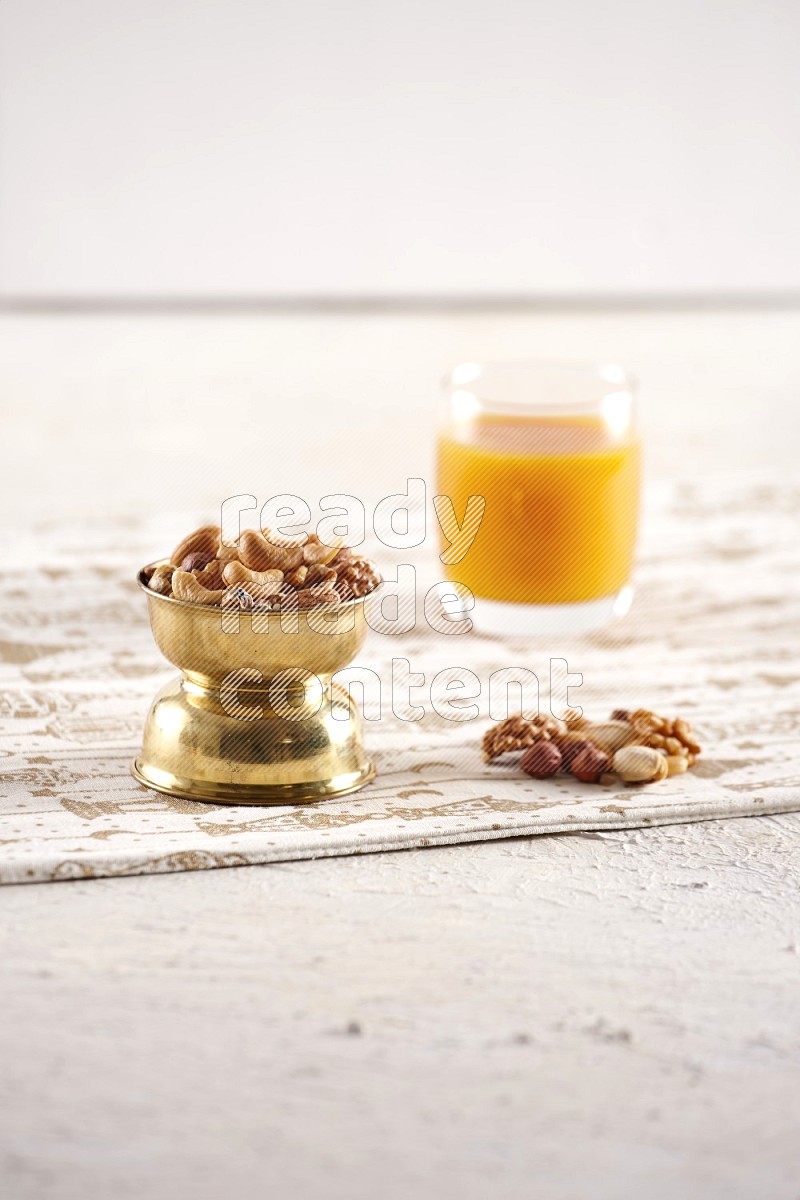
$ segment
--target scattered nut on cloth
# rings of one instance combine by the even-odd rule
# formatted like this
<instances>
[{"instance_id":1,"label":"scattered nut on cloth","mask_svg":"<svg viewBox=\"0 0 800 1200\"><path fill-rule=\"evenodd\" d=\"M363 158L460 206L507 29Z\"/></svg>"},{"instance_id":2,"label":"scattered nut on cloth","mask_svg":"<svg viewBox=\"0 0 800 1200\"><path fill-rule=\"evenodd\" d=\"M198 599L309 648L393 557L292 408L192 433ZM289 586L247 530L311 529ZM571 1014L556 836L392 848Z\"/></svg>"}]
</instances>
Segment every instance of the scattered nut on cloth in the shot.
<instances>
[{"instance_id":1,"label":"scattered nut on cloth","mask_svg":"<svg viewBox=\"0 0 800 1200\"><path fill-rule=\"evenodd\" d=\"M217 807L164 797L139 787L128 775L153 693L174 674L151 641L143 595L134 582L135 571L174 540L175 523L99 523L79 529L54 522L28 530L7 531L0 614L0 881L8 883L175 871L380 851L563 831L620 829L800 809L800 540L797 535L800 483L728 476L651 492L631 614L605 631L585 638L532 641L437 635L423 622L403 637L370 637L359 660L388 681L393 659L404 659L427 680L449 667L470 668L483 683L499 668L524 665L537 672L545 703L551 658L563 656L584 681L569 697L589 714L605 714L602 753L611 758L624 751L617 725L639 710L678 715L689 723L704 751L690 769L638 788L623 782L586 782L562 773L540 780L522 773L517 760L484 763L480 738L492 726L482 693L480 720L454 724L427 707L423 721L404 722L390 711L365 725L365 741L379 771L375 784L341 800L294 808ZM693 754L676 722L668 730L649 726L641 731L659 760ZM422 592L442 575L433 546L420 569ZM389 576L392 558L377 545L368 549ZM599 765L590 755L578 767L589 780ZM645 768L632 760L627 773Z\"/></svg>"},{"instance_id":2,"label":"scattered nut on cloth","mask_svg":"<svg viewBox=\"0 0 800 1200\"><path fill-rule=\"evenodd\" d=\"M666 718L643 708L635 711L616 709L608 721L592 722L582 712L567 709L562 719L538 712L528 717L518 714L505 719L485 732L482 743L484 761L491 763L508 754L523 751L519 759L520 769L535 780L549 778L561 771L583 782L643 784L657 782L671 775L682 774L697 761L701 748L688 722L681 718Z\"/></svg>"}]
</instances>

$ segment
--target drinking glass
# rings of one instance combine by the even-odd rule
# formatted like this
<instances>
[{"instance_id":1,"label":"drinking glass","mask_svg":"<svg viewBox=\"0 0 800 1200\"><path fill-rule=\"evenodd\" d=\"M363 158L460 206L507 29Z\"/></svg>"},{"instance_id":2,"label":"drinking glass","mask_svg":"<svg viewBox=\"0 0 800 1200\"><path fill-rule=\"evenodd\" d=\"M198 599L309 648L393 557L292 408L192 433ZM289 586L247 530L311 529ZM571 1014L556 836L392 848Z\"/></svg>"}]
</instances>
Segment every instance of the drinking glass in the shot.
<instances>
[{"instance_id":1,"label":"drinking glass","mask_svg":"<svg viewBox=\"0 0 800 1200\"><path fill-rule=\"evenodd\" d=\"M482 500L485 504L474 538L462 558L447 565L448 578L469 588L476 599L472 617L476 630L506 636L585 632L627 612L633 596L631 582L640 506L641 458L633 380L618 365L557 362L465 363L455 367L445 379L445 399L438 441L438 494L451 500L455 521L475 527ZM457 557L467 539L462 535L460 549L450 550L449 558ZM447 529L443 549L454 539Z\"/></svg>"}]
</instances>

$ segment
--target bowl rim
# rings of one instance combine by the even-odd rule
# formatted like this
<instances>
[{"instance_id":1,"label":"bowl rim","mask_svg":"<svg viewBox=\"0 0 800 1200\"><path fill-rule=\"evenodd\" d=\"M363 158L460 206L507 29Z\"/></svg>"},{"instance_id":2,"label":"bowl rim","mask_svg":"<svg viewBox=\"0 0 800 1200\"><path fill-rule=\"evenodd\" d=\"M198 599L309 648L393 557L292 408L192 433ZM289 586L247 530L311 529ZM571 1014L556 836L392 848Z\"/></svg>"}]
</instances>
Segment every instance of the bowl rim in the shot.
<instances>
[{"instance_id":1,"label":"bowl rim","mask_svg":"<svg viewBox=\"0 0 800 1200\"><path fill-rule=\"evenodd\" d=\"M167 596L150 589L143 573L151 567L173 565L168 558L162 558L146 564L136 572L136 582L139 588L151 599L174 605L180 608L218 614L223 612L220 606L182 600L172 596ZM341 601L338 605L322 605L306 609L291 610L301 614L306 614L316 611L332 613L351 607L362 605L381 590L385 581L382 576L372 591L363 596ZM281 615L281 609L264 609L258 611L260 616ZM256 611L239 608L239 613L246 613Z\"/></svg>"}]
</instances>

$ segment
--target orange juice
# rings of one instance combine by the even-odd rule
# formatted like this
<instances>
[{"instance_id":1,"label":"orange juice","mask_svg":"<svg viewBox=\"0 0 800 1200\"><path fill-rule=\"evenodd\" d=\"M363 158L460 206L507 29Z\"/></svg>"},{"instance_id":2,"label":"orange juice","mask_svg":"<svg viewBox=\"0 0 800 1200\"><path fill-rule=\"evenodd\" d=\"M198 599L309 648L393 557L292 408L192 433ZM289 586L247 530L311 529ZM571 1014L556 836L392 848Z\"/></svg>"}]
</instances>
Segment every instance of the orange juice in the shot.
<instances>
[{"instance_id":1,"label":"orange juice","mask_svg":"<svg viewBox=\"0 0 800 1200\"><path fill-rule=\"evenodd\" d=\"M613 433L600 415L510 416L482 413L463 425L455 424L441 435L438 446L438 492L450 497L461 522L470 494L485 497L485 513L473 543L461 561L447 569L450 578L466 585L477 598L524 604L561 605L614 596L630 579L637 531L641 458L638 436L630 427L621 436Z\"/></svg>"}]
</instances>

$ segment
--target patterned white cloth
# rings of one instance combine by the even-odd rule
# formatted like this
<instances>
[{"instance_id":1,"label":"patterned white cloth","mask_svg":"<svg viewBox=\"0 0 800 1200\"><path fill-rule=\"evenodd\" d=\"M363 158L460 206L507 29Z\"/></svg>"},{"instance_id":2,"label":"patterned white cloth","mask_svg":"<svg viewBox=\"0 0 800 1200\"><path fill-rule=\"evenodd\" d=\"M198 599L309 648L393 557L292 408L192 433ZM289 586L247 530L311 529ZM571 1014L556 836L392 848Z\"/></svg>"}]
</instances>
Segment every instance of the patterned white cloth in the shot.
<instances>
[{"instance_id":1,"label":"patterned white cloth","mask_svg":"<svg viewBox=\"0 0 800 1200\"><path fill-rule=\"evenodd\" d=\"M800 809L800 538L800 486L790 481L725 477L650 494L633 611L621 622L591 637L528 642L438 635L423 624L401 638L371 636L359 661L389 683L392 658L403 657L428 680L445 667L468 667L484 684L498 668L525 665L540 677L546 707L550 659L561 656L584 681L571 695L592 716L607 716L611 708L644 706L691 720L705 750L694 771L646 788L583 785L566 776L538 783L521 774L512 763L486 767L480 759L480 738L486 726L486 694L481 697L483 719L455 724L430 711L413 725L389 713L365 726L367 745L379 771L375 782L353 796L308 806L273 808L225 807L174 799L141 789L128 774L152 695L172 673L150 638L144 600L132 581L138 565L161 554L185 528L104 523L78 529L49 522L21 538L8 536L0 636L0 883L162 872L360 853L532 834L635 827ZM422 548L422 573L434 577L436 552Z\"/></svg>"}]
</instances>

